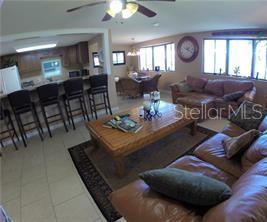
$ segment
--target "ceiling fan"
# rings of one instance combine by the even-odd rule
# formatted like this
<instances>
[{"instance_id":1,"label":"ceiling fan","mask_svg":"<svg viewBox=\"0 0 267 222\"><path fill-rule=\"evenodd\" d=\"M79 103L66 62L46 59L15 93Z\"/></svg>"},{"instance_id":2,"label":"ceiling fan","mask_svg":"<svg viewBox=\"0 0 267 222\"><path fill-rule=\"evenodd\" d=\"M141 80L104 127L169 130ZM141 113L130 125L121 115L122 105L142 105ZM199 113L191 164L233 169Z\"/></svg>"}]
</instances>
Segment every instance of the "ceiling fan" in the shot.
<instances>
[{"instance_id":1,"label":"ceiling fan","mask_svg":"<svg viewBox=\"0 0 267 222\"><path fill-rule=\"evenodd\" d=\"M138 3L143 1L146 2L153 1L174 2L177 0L106 0L104 1L100 1L93 3L86 4L78 7L72 8L67 10L67 12L72 12L80 9L86 7L91 7L96 5L107 4L108 4L108 8L105 15L102 20L103 21L108 21L115 17L117 14L121 12L122 16L122 18L127 19L129 18L137 12L138 12L148 17L153 17L157 15L157 13L144 6Z\"/></svg>"}]
</instances>

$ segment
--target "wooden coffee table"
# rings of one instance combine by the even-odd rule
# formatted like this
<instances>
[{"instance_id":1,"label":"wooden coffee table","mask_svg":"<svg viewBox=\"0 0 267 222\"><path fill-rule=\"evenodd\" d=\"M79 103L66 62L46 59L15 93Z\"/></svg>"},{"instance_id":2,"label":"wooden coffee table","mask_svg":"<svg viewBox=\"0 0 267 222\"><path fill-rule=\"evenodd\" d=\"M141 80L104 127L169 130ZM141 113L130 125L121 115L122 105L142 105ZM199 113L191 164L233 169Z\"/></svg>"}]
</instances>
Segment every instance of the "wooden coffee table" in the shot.
<instances>
[{"instance_id":1,"label":"wooden coffee table","mask_svg":"<svg viewBox=\"0 0 267 222\"><path fill-rule=\"evenodd\" d=\"M161 102L160 107L160 111L162 114L161 118L154 119L151 121L144 121L140 116L140 106L119 114L130 114L130 118L136 121L141 123L143 127L140 131L135 134L133 133L125 133L120 131L116 129L111 129L103 127L103 123L104 123L112 118L112 116L108 116L104 119L91 121L86 124L91 136L95 148L102 147L110 154L113 159L115 163L116 169L118 176L122 177L125 172L125 167L124 158L132 153L165 137L185 127L189 126L191 129L191 134L194 135L196 131L197 122L193 119L187 118L181 118L181 115L178 115L177 109L177 105L165 102Z\"/></svg>"}]
</instances>

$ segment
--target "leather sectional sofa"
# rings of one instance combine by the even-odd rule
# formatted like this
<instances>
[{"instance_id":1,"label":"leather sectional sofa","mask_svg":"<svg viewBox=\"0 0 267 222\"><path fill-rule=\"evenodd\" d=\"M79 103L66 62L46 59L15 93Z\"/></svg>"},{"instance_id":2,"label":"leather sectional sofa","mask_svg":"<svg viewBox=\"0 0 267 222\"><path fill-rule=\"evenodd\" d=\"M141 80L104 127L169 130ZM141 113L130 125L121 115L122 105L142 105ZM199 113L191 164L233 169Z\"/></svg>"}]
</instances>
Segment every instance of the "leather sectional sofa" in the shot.
<instances>
[{"instance_id":1,"label":"leather sectional sofa","mask_svg":"<svg viewBox=\"0 0 267 222\"><path fill-rule=\"evenodd\" d=\"M267 222L267 135L260 137L261 139L257 145L251 147L240 157L231 159L227 159L222 144L222 140L229 137L241 135L245 131L236 125L230 123L222 132L217 134L203 143L194 151L193 155L187 155L177 160L168 166L202 174L215 179L222 181L227 184L232 188L233 194L231 198L209 209L204 209L173 200L151 190L142 180L138 180L112 193L110 197L112 203L121 215L129 222L195 222L199 221L210 222L253 222ZM267 130L267 116L259 127L260 132Z\"/></svg>"},{"instance_id":2,"label":"leather sectional sofa","mask_svg":"<svg viewBox=\"0 0 267 222\"><path fill-rule=\"evenodd\" d=\"M192 91L188 92L181 92L179 88L179 83L172 84L170 87L172 92L172 97L173 103L178 104L192 108L196 108L200 109L204 105L207 109L214 108L218 109L219 108L223 111L222 114L223 117L228 117L228 114L231 113L231 109L236 110L242 102L246 100L253 102L256 94L256 89L253 82L249 81L225 80L208 80L204 78L198 78L191 76L187 76L185 82L190 85ZM244 95L236 101L225 101L223 98L224 95L236 92L243 91ZM201 111L201 115L205 117L200 119L207 119L205 115ZM229 108L231 105L232 109Z\"/></svg>"}]
</instances>

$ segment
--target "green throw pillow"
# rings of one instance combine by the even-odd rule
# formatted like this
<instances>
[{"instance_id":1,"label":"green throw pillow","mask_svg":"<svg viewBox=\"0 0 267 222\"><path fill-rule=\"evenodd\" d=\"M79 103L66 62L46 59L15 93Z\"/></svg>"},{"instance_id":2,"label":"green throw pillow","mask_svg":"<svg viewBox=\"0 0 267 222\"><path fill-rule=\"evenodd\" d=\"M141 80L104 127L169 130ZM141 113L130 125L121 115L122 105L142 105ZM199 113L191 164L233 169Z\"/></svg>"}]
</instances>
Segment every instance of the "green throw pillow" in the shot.
<instances>
[{"instance_id":1,"label":"green throw pillow","mask_svg":"<svg viewBox=\"0 0 267 222\"><path fill-rule=\"evenodd\" d=\"M198 173L193 173L186 171L174 168L166 168L163 169L147 171L143 173L139 174L140 178L153 190L169 197L176 200L199 206L212 206L217 204L229 198L232 194L231 188L227 185L217 180L210 178Z\"/></svg>"},{"instance_id":2,"label":"green throw pillow","mask_svg":"<svg viewBox=\"0 0 267 222\"><path fill-rule=\"evenodd\" d=\"M188 84L185 82L180 82L179 84L178 82L178 87L180 92L185 93L191 92L192 90L192 89L189 84Z\"/></svg>"}]
</instances>

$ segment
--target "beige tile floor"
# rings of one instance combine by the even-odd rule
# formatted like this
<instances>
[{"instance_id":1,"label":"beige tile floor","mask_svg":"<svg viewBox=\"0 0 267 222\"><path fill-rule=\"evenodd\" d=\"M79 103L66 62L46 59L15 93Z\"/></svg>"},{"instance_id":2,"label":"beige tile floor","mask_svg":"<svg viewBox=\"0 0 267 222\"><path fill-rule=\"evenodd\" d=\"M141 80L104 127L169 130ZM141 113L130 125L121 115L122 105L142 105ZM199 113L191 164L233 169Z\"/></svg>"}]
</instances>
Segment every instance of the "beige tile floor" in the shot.
<instances>
[{"instance_id":1,"label":"beige tile floor","mask_svg":"<svg viewBox=\"0 0 267 222\"><path fill-rule=\"evenodd\" d=\"M1 161L1 183L2 187L1 202L10 216L13 218L14 222L97 222L106 221L85 187L78 174L68 152L68 148L89 140L90 138L83 122L77 124L77 130L66 133L63 128L59 128L53 131L53 138L50 138L46 135L45 139L42 143L38 137L32 137L29 141L29 146L25 149L21 144L18 151L14 151L14 147L7 147L4 151L4 155ZM124 110L133 106L141 105L143 99L129 100L119 99L119 110ZM216 128L217 131L222 128L227 121L223 120L222 121L202 123L207 127ZM170 101L170 94L162 93L162 99Z\"/></svg>"}]
</instances>

